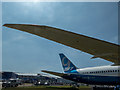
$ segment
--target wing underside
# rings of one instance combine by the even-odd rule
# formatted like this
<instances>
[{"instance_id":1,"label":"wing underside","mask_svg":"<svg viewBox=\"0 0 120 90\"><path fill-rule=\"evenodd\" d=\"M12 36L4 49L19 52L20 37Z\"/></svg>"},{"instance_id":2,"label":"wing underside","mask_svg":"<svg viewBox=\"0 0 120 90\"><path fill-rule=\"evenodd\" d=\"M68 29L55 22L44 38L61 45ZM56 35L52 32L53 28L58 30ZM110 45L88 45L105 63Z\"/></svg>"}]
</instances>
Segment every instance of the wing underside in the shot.
<instances>
[{"instance_id":1,"label":"wing underside","mask_svg":"<svg viewBox=\"0 0 120 90\"><path fill-rule=\"evenodd\" d=\"M63 30L61 29L55 28L48 26L38 25L22 24L5 24L4 26L11 28L21 30L19 31L24 31L29 33L34 34L47 39L60 43L64 45L69 46L71 47L82 51L93 55L92 59L93 58L98 58L98 57L114 63L116 64L120 64L119 54L118 50L120 46L120 45L115 44L111 43L101 40L100 40L90 37L84 35L78 34L68 31Z\"/></svg>"}]
</instances>

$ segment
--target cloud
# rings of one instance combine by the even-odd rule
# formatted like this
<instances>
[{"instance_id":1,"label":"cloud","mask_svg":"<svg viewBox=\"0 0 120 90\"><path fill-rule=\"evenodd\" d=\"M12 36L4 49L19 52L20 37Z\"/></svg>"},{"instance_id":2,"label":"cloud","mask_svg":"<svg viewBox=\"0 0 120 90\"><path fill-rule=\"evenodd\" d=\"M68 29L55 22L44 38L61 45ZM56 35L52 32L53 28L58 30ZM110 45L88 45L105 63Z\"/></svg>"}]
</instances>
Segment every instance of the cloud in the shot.
<instances>
[{"instance_id":1,"label":"cloud","mask_svg":"<svg viewBox=\"0 0 120 90\"><path fill-rule=\"evenodd\" d=\"M119 36L115 36L111 38L111 42L118 44L119 44L118 37Z\"/></svg>"},{"instance_id":2,"label":"cloud","mask_svg":"<svg viewBox=\"0 0 120 90\"><path fill-rule=\"evenodd\" d=\"M24 2L22 3L3 3L3 23L22 23L39 24L43 24L60 27L60 28L64 28L79 33L96 37L100 36L100 38L108 40L104 37L113 37L113 31L117 30L111 24L115 25L115 16L112 15L111 12L116 15L117 14L113 12L115 11L116 13L116 8L111 8L111 6L115 7L115 4L111 3L100 3L102 4L96 3L92 3L92 5L89 3L83 3L85 4L77 3L45 3L41 2L37 3ZM4 45L3 49L4 49L3 53L4 65L3 63L4 70L6 69L19 71L34 72L32 71L39 72L41 67L41 69L44 69L55 70L60 71L62 70L60 62L60 59L58 55L61 52L65 54L69 59L73 61L73 63L79 67L83 67L92 66L103 65L107 63L100 61L102 59L96 60L90 60L91 56L82 52L82 53L79 51L63 45L54 43L51 41L41 38L36 37L27 33L21 33L16 30L12 31L11 29L7 30L3 30L3 44ZM117 38L113 38L113 42L115 40L116 42ZM25 68L21 68L21 63L24 67ZM29 63L26 67L25 63ZM108 18L108 15L112 17ZM5 28L3 29L7 29L9 28Z\"/></svg>"},{"instance_id":3,"label":"cloud","mask_svg":"<svg viewBox=\"0 0 120 90\"><path fill-rule=\"evenodd\" d=\"M13 36L7 40L4 40L2 41L3 45L7 45L17 41L19 41L27 39L28 37L24 35L15 35Z\"/></svg>"},{"instance_id":4,"label":"cloud","mask_svg":"<svg viewBox=\"0 0 120 90\"><path fill-rule=\"evenodd\" d=\"M55 17L55 11L56 5L52 3L48 3L40 2L36 3L30 2L26 2L22 3L18 3L18 8L22 13L24 16L24 21L27 22L31 23L29 22L34 23L35 21L35 24L39 24L42 20L42 23L47 23L45 22L49 23L53 22ZM56 4L59 5L59 3ZM17 14L16 12L15 14ZM20 7L22 8L19 8Z\"/></svg>"}]
</instances>

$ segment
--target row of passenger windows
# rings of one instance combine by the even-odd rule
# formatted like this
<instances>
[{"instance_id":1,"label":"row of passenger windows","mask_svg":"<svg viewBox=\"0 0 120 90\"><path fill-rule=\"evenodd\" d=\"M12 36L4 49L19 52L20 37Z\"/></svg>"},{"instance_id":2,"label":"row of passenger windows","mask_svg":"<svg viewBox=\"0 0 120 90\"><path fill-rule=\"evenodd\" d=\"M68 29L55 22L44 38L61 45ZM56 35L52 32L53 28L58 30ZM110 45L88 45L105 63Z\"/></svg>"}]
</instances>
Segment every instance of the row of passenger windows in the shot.
<instances>
[{"instance_id":1,"label":"row of passenger windows","mask_svg":"<svg viewBox=\"0 0 120 90\"><path fill-rule=\"evenodd\" d=\"M120 72L120 70L108 70L104 71L100 71L88 72L83 72L83 74L94 74L101 73L114 72Z\"/></svg>"}]
</instances>

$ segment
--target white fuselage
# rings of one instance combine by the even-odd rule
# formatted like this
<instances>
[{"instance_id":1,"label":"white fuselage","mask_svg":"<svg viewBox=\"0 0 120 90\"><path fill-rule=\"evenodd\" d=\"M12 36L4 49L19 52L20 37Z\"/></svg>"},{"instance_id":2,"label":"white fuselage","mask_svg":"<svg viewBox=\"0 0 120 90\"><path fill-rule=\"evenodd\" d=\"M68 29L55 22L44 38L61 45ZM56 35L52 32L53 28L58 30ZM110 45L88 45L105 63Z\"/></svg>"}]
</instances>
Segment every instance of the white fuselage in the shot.
<instances>
[{"instance_id":1,"label":"white fuselage","mask_svg":"<svg viewBox=\"0 0 120 90\"><path fill-rule=\"evenodd\" d=\"M79 74L90 75L94 75L107 76L120 76L120 66L101 66L97 67L93 67L80 69L77 69L77 72L81 73Z\"/></svg>"}]
</instances>

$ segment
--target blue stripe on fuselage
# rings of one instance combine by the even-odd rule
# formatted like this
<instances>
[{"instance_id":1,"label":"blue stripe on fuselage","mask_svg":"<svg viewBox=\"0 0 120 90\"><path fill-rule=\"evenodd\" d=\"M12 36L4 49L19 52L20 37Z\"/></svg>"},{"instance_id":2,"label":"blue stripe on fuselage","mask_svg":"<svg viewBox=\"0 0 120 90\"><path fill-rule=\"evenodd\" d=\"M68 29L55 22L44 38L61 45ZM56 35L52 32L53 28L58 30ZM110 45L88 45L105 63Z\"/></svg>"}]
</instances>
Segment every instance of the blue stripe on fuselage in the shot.
<instances>
[{"instance_id":1,"label":"blue stripe on fuselage","mask_svg":"<svg viewBox=\"0 0 120 90\"><path fill-rule=\"evenodd\" d=\"M74 73L78 74L77 70L73 70L68 72L66 73Z\"/></svg>"},{"instance_id":2,"label":"blue stripe on fuselage","mask_svg":"<svg viewBox=\"0 0 120 90\"><path fill-rule=\"evenodd\" d=\"M120 77L116 76L101 76L93 75L89 75L75 74L76 73L72 74L71 72L71 74L67 76L63 76L63 78L64 78L74 81L81 83L91 84L98 85L120 85Z\"/></svg>"}]
</instances>

